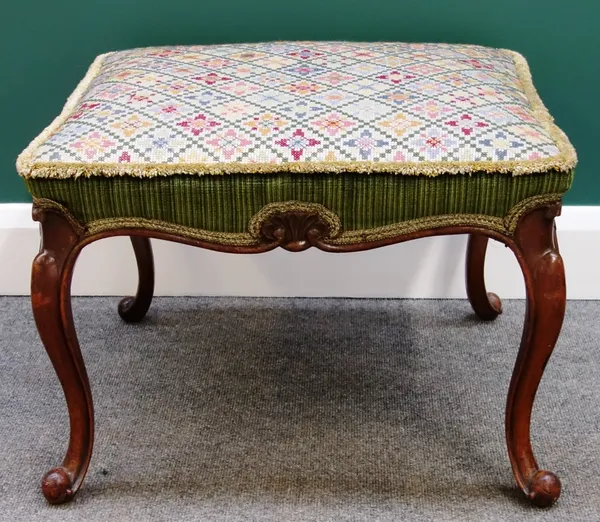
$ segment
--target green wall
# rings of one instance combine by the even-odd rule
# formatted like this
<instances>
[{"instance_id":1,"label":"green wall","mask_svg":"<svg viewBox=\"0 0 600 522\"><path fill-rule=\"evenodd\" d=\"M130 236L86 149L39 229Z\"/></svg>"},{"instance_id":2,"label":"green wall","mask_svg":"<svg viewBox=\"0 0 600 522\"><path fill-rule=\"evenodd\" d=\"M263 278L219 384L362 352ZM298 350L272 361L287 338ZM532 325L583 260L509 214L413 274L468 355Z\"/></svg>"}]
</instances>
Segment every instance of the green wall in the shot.
<instances>
[{"instance_id":1,"label":"green wall","mask_svg":"<svg viewBox=\"0 0 600 522\"><path fill-rule=\"evenodd\" d=\"M568 204L600 204L600 169L594 167L593 155L600 153L594 140L599 138L600 104L596 101L600 75L600 27L600 1L594 0L302 0L294 2L275 0L172 0L160 2L125 0L82 1L78 0L19 0L4 2L0 14L0 119L2 127L0 146L0 202L27 201L28 196L13 167L16 156L56 115L94 57L106 51L141 46L167 44L188 44L285 39L330 39L463 42L516 49L528 58L538 90L559 124L568 134L578 150L580 162L574 186L565 199Z\"/></svg>"}]
</instances>

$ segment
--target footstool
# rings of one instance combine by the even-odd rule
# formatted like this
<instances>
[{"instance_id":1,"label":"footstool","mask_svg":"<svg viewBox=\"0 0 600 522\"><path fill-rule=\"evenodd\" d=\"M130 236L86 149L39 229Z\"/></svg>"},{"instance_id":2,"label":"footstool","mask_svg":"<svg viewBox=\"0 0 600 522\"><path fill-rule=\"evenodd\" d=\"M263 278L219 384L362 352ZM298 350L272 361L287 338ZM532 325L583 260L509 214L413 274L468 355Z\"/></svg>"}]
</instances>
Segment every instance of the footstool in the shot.
<instances>
[{"instance_id":1,"label":"footstool","mask_svg":"<svg viewBox=\"0 0 600 522\"><path fill-rule=\"evenodd\" d=\"M33 263L31 296L37 328L64 390L70 417L70 441L63 463L46 474L41 485L46 499L55 504L71 499L81 486L91 457L94 425L91 389L73 323L69 289L75 262L84 246L109 236L130 236L139 269L138 295L121 300L117 311L126 322L140 321L148 311L153 294L154 276L150 237L226 252L257 253L280 247L297 253L313 246L327 252L355 252L438 234L468 234L466 282L468 297L478 317L489 321L501 313L501 300L484 285L484 260L489 237L511 248L523 270L527 299L524 333L508 393L505 422L508 452L518 487L538 506L549 506L561 493L559 477L538 467L530 444L530 418L537 387L557 339L565 311L565 275L557 243L554 218L560 214L561 198L571 185L577 155L565 135L558 129L535 91L525 59L515 52L469 45L332 42L275 42L252 44L142 48L98 56L60 114L17 159L17 168L33 198L33 217L41 223L42 245Z\"/></svg>"}]
</instances>

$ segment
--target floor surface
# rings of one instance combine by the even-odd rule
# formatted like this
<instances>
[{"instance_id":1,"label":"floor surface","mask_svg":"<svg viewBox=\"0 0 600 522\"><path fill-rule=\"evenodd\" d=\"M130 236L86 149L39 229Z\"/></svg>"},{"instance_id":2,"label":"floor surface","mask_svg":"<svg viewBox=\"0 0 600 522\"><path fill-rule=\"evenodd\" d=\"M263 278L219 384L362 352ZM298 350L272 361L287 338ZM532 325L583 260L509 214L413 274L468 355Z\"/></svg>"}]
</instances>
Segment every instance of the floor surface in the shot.
<instances>
[{"instance_id":1,"label":"floor surface","mask_svg":"<svg viewBox=\"0 0 600 522\"><path fill-rule=\"evenodd\" d=\"M505 301L505 313L492 323L476 321L467 301L311 299L156 298L146 320L138 325L125 325L116 313L117 298L75 298L75 318L92 385L96 410L96 445L87 478L74 502L58 507L47 506L38 487L42 474L61 461L69 435L63 394L35 330L27 298L0 298L0 520L5 521L345 521L600 521L600 302L569 302L563 332L540 387L533 420L533 440L540 465L557 473L563 481L563 496L549 511L530 507L516 489L505 449L503 419L505 397L520 338L524 311L523 301Z\"/></svg>"}]
</instances>

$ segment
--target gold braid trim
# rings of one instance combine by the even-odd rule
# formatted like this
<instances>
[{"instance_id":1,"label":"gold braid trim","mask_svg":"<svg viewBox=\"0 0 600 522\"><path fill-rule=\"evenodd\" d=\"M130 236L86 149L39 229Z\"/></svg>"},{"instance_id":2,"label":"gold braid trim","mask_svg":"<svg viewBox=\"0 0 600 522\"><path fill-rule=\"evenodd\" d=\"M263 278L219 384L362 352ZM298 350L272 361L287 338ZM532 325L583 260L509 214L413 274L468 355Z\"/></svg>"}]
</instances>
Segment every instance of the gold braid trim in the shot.
<instances>
[{"instance_id":1,"label":"gold braid trim","mask_svg":"<svg viewBox=\"0 0 600 522\"><path fill-rule=\"evenodd\" d=\"M211 243L229 246L260 246L260 227L268 218L282 213L296 211L315 213L330 227L331 235L325 242L334 245L348 245L391 238L431 229L466 226L482 228L512 237L521 217L533 209L561 201L562 194L547 194L530 197L513 206L505 217L501 217L473 214L444 215L419 218L365 230L341 231L342 225L338 216L323 205L289 201L267 205L252 217L249 224L249 232L234 233L210 231L162 221L142 218L110 218L94 220L84 226L75 219L63 205L47 199L34 199L34 207L61 212L81 235L87 237L113 230L134 229L150 230Z\"/></svg>"},{"instance_id":2,"label":"gold braid trim","mask_svg":"<svg viewBox=\"0 0 600 522\"><path fill-rule=\"evenodd\" d=\"M556 203L561 201L563 194L557 193L555 194L548 194L532 196L520 202L513 206L503 220L506 231L511 237L516 230L519 220L530 211L537 207L540 207Z\"/></svg>"},{"instance_id":3,"label":"gold braid trim","mask_svg":"<svg viewBox=\"0 0 600 522\"><path fill-rule=\"evenodd\" d=\"M407 235L421 231L448 227L463 226L472 226L486 229L505 234L506 230L503 224L503 219L498 217L470 214L461 214L457 215L445 215L419 218L371 229L344 232L339 237L332 240L325 241L334 245L346 245L369 242L373 242L385 239Z\"/></svg>"},{"instance_id":4,"label":"gold braid trim","mask_svg":"<svg viewBox=\"0 0 600 522\"><path fill-rule=\"evenodd\" d=\"M43 198L37 198L33 197L33 212L39 209L58 213L67 220L74 230L80 237L84 237L87 228L79 222L69 211L66 207L52 200Z\"/></svg>"},{"instance_id":5,"label":"gold braid trim","mask_svg":"<svg viewBox=\"0 0 600 522\"><path fill-rule=\"evenodd\" d=\"M372 242L438 228L467 226L483 228L511 237L514 232L521 217L534 208L561 201L562 194L548 194L528 198L515 205L504 218L477 214L464 214L433 216L414 219L402 222L366 230L350 231L344 232L337 238L326 240L328 244L343 245L366 242Z\"/></svg>"},{"instance_id":6,"label":"gold braid trim","mask_svg":"<svg viewBox=\"0 0 600 522\"><path fill-rule=\"evenodd\" d=\"M150 230L192 239L218 244L230 246L251 246L258 245L260 242L248 233L238 233L216 232L180 225L158 220L154 220L142 218L108 218L93 221L87 225L87 236L93 235L112 230L116 230L132 228Z\"/></svg>"},{"instance_id":7,"label":"gold braid trim","mask_svg":"<svg viewBox=\"0 0 600 522\"><path fill-rule=\"evenodd\" d=\"M556 126L552 117L541 100L533 83L529 67L524 57L517 52L503 50L512 56L518 76L536 119L556 143L560 154L552 157L518 161L444 162L371 162L367 161L313 162L305 161L281 163L182 163L148 164L90 163L34 162L36 151L69 117L101 69L104 59L109 53L97 57L78 86L69 98L61 113L25 150L17 159L17 170L24 178L54 178L59 179L96 176L110 177L119 176L128 176L144 178L175 175L263 174L289 172L311 174L356 172L365 174L376 173L434 176L452 174L492 173L518 175L540 173L551 171L571 172L577 164L577 156L575 150L563 131Z\"/></svg>"}]
</instances>

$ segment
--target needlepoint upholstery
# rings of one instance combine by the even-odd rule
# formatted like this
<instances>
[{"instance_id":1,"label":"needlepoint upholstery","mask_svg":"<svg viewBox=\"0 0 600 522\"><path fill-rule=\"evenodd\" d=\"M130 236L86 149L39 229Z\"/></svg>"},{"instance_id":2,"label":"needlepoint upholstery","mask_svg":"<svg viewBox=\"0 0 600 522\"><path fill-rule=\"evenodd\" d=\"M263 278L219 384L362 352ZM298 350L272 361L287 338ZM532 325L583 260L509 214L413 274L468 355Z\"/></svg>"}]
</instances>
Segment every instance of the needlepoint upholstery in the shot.
<instances>
[{"instance_id":1,"label":"needlepoint upholstery","mask_svg":"<svg viewBox=\"0 0 600 522\"><path fill-rule=\"evenodd\" d=\"M342 226L347 230L378 227L425 217L463 214L505 217L511 208L527 198L546 195L560 197L569 188L576 159L574 149L552 119L536 93L524 57L511 51L469 45L335 42L274 42L270 43L146 48L109 53L97 58L59 116L20 156L16 166L34 197L50 199L66 206L82 224L102 219L139 218L176 223L187 227L238 233L247 228L248 220L266 204L291 200L321 203L342 216Z\"/></svg>"}]
</instances>

